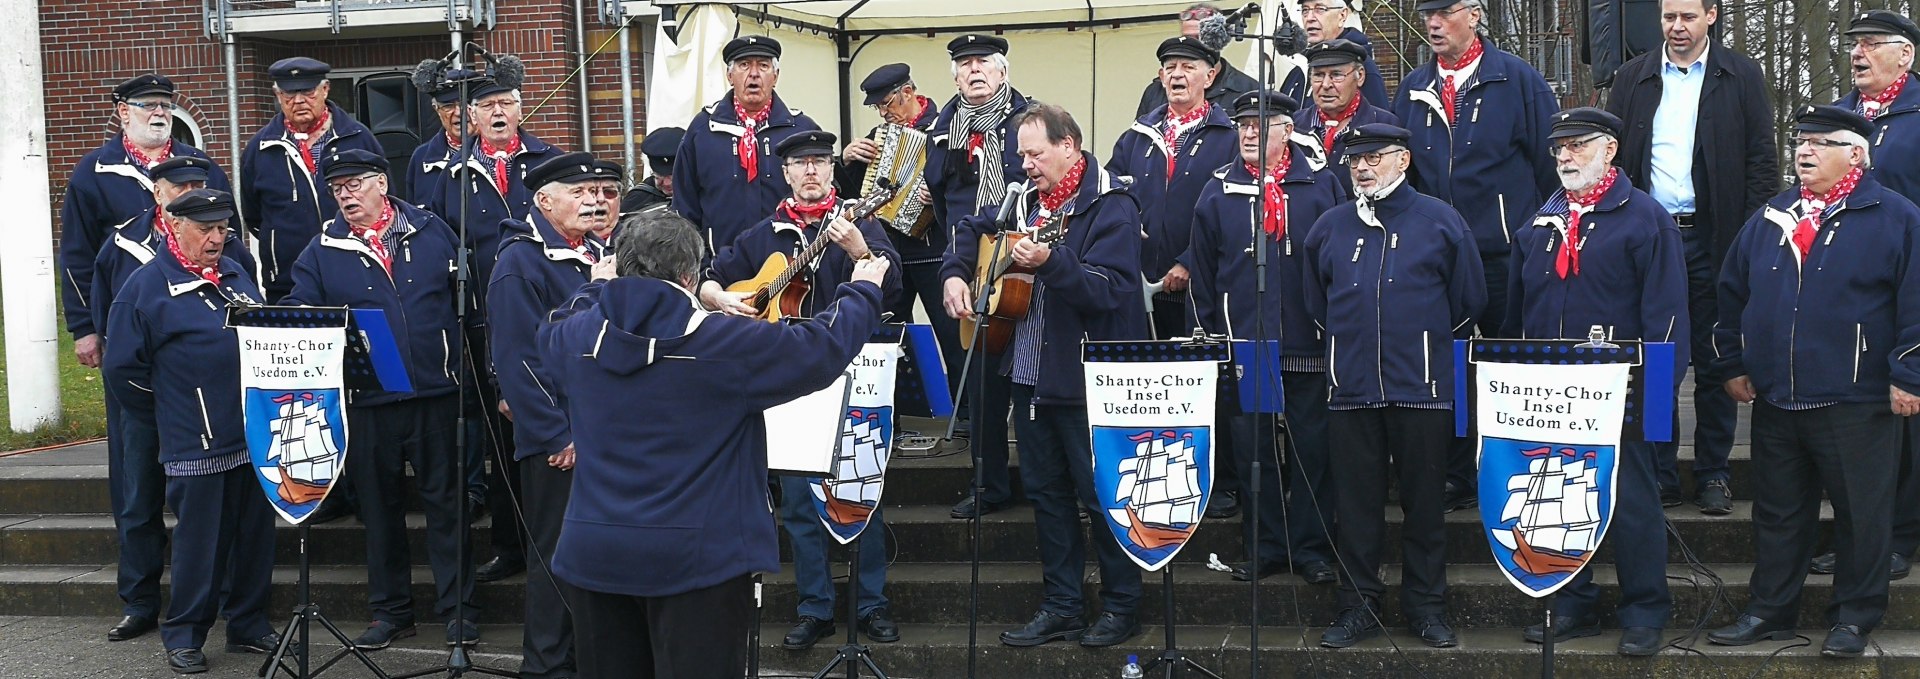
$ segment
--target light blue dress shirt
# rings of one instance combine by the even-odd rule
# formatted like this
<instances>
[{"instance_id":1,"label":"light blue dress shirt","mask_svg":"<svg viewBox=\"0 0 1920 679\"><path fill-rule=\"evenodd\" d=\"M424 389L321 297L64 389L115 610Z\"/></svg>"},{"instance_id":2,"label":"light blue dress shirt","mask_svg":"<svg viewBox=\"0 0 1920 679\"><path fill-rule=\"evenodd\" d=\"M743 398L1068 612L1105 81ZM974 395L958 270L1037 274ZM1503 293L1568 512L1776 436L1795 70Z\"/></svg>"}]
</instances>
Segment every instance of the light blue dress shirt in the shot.
<instances>
[{"instance_id":1,"label":"light blue dress shirt","mask_svg":"<svg viewBox=\"0 0 1920 679\"><path fill-rule=\"evenodd\" d=\"M1695 212L1696 197L1693 179L1694 152L1701 95L1706 73L1705 65L1710 45L1689 67L1675 65L1663 45L1661 77L1663 84L1662 97L1653 122L1649 194L1671 214L1690 214Z\"/></svg>"}]
</instances>

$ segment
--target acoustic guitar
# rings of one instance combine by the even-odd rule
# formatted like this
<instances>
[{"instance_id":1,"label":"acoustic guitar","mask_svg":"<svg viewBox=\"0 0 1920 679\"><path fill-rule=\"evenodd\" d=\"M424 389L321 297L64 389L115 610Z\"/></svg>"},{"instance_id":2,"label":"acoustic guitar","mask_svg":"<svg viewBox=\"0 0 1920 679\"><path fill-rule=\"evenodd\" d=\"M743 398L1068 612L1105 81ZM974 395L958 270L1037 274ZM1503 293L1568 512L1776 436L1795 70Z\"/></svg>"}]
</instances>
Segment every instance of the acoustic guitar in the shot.
<instances>
[{"instance_id":1,"label":"acoustic guitar","mask_svg":"<svg viewBox=\"0 0 1920 679\"><path fill-rule=\"evenodd\" d=\"M758 310L757 317L772 322L798 316L812 287L810 271L832 241L826 237L823 232L793 256L778 252L770 254L755 275L725 287L729 292L754 294L746 302ZM824 225L842 216L854 224L869 217L890 201L897 191L897 185L883 178L868 195L842 205L819 222Z\"/></svg>"},{"instance_id":2,"label":"acoustic guitar","mask_svg":"<svg viewBox=\"0 0 1920 679\"><path fill-rule=\"evenodd\" d=\"M1034 270L1014 263L1012 259L1013 243L1030 237L1037 243L1050 245L1065 236L1064 212L1054 214L1039 228L1031 232L1008 231L984 235L980 237L973 291L974 299L979 299L992 283L992 293L988 297L986 317L990 318L984 340L988 353L1002 353L1014 337L1015 323L1028 315L1034 290ZM973 318L962 319L961 336L963 349L973 349L977 321ZM995 245L1004 238L1004 244ZM994 257L997 248L1000 257Z\"/></svg>"}]
</instances>

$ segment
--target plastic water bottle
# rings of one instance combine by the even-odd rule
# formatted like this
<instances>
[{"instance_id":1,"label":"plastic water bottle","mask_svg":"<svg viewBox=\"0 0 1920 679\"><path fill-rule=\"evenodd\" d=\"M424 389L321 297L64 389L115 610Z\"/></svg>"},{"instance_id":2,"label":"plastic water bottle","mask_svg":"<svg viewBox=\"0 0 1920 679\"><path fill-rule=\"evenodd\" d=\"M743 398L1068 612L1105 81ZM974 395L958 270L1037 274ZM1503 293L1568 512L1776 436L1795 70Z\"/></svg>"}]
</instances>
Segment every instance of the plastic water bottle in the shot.
<instances>
[{"instance_id":1,"label":"plastic water bottle","mask_svg":"<svg viewBox=\"0 0 1920 679\"><path fill-rule=\"evenodd\" d=\"M1123 667L1120 675L1121 679L1142 679L1143 675L1143 671L1137 660L1137 656L1133 655L1129 655L1127 664Z\"/></svg>"}]
</instances>

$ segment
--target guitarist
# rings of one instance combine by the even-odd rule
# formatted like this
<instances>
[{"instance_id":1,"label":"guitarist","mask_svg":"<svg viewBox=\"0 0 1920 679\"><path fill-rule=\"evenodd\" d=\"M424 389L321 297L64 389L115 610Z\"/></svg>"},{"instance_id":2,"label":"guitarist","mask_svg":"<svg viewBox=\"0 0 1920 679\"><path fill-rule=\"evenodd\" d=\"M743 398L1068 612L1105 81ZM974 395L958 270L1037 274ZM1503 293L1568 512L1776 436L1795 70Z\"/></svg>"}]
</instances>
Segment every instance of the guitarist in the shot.
<instances>
[{"instance_id":1,"label":"guitarist","mask_svg":"<svg viewBox=\"0 0 1920 679\"><path fill-rule=\"evenodd\" d=\"M774 213L745 230L727 247L719 248L699 289L699 299L707 309L734 315L753 316L760 311L750 305L752 293L726 292L726 286L751 278L773 254L794 256L817 238L832 240L806 276L799 276L816 292L805 297L798 315L813 318L836 302L832 292L852 280L856 263L877 256L892 262L879 287L885 301L900 294L900 258L876 220L863 218L857 225L839 216L826 219L840 203L832 184L836 136L817 129L792 135L775 147L792 194L777 206ZM812 502L807 479L782 475L780 517L791 542L799 596L798 621L782 642L789 650L802 650L834 632L834 590L828 553L829 539ZM888 613L884 588L886 581L886 529L882 511L876 509L860 539L859 620L853 621L870 641L885 643L899 640L899 632ZM778 296L767 303L778 304Z\"/></svg>"},{"instance_id":2,"label":"guitarist","mask_svg":"<svg viewBox=\"0 0 1920 679\"><path fill-rule=\"evenodd\" d=\"M1096 512L1083 370L1079 357L1081 341L1142 339L1148 335L1141 289L1141 228L1139 204L1120 182L1083 149L1081 130L1070 114L1057 105L1034 102L1011 120L1030 189L1011 217L1023 227L1041 226L1034 235L1015 241L1010 249L1014 263L1034 271L1035 287L1027 316L1017 322L1001 373L1011 377L1014 427L1020 441L1021 479L1033 504L1044 578L1044 602L1030 624L1000 634L1003 644L1027 648L1058 640L1077 640L1085 647L1119 645L1139 632L1135 611L1141 595L1141 571L1124 553L1102 521L1090 531L1079 521L1080 508ZM955 247L943 264L946 312L958 319L974 313L970 273L976 270L974 250ZM1091 626L1083 619L1085 554L1090 549L1098 555L1103 612ZM957 243L973 242L999 228L990 214L964 218L957 226ZM1063 226L1064 236L1049 242L1049 235Z\"/></svg>"}]
</instances>

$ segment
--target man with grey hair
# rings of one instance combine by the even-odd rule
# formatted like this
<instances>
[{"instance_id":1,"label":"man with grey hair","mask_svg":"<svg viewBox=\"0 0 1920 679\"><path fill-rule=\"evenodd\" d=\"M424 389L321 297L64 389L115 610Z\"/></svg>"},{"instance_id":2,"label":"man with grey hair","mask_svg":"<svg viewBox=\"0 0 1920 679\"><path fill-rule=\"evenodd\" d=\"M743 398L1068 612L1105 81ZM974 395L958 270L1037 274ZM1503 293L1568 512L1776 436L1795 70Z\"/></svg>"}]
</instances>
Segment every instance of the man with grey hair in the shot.
<instances>
[{"instance_id":1,"label":"man with grey hair","mask_svg":"<svg viewBox=\"0 0 1920 679\"><path fill-rule=\"evenodd\" d=\"M320 234L322 221L338 209L319 176L319 160L339 151L357 149L379 154L384 151L372 132L328 100L330 65L308 57L293 57L274 62L268 70L279 112L242 148L236 194L242 225L260 242L261 288L269 302L276 302L292 290L291 266L302 250Z\"/></svg>"},{"instance_id":2,"label":"man with grey hair","mask_svg":"<svg viewBox=\"0 0 1920 679\"><path fill-rule=\"evenodd\" d=\"M1419 192L1450 203L1468 223L1479 249L1488 300L1475 329L1480 336L1499 336L1506 307L1508 256L1515 231L1526 225L1534 210L1560 187L1548 152L1547 133L1559 102L1541 74L1519 56L1499 49L1485 35L1486 10L1483 0L1420 0L1416 6L1423 19L1435 60L1413 70L1403 80L1390 110L1411 134L1412 171L1409 178ZM1477 504L1475 460L1471 436L1458 441L1448 457L1447 504L1448 512Z\"/></svg>"},{"instance_id":3,"label":"man with grey hair","mask_svg":"<svg viewBox=\"0 0 1920 679\"><path fill-rule=\"evenodd\" d=\"M708 245L707 259L711 259L749 227L768 216L791 192L774 147L791 135L821 129L810 117L786 104L774 91L780 76L781 43L771 37L750 35L731 40L722 51L731 92L696 114L687 127L673 164L673 208L703 231Z\"/></svg>"},{"instance_id":4,"label":"man with grey hair","mask_svg":"<svg viewBox=\"0 0 1920 679\"><path fill-rule=\"evenodd\" d=\"M1728 391L1736 401L1752 403L1753 521L1757 558L1744 615L1708 636L1717 645L1741 645L1795 637L1807 564L1819 534L1820 497L1824 491L1834 510L1836 565L1825 622L1831 626L1821 653L1829 657L1858 657L1888 607L1888 573L1901 418L1920 413L1920 298L1920 209L1866 171L1871 122L1851 109L1808 105L1796 116L1793 167L1799 181L1750 218L1730 250L1721 274L1715 348Z\"/></svg>"},{"instance_id":5,"label":"man with grey hair","mask_svg":"<svg viewBox=\"0 0 1920 679\"><path fill-rule=\"evenodd\" d=\"M1358 27L1362 0L1303 0L1299 5L1302 26L1311 45L1344 39L1362 48L1364 56L1362 63L1365 75L1359 92L1368 105L1385 109L1391 101L1384 84L1384 80L1372 52L1370 40Z\"/></svg>"},{"instance_id":6,"label":"man with grey hair","mask_svg":"<svg viewBox=\"0 0 1920 679\"><path fill-rule=\"evenodd\" d=\"M1247 92L1261 89L1257 79L1235 67L1230 61L1222 60L1217 75L1205 89L1206 100L1221 108L1231 108L1234 102ZM1221 14L1220 8L1212 3L1203 2L1191 5L1179 13L1181 36L1192 39L1202 39L1208 48L1218 52L1226 47L1227 39L1200 31L1201 25L1208 19ZM1135 118L1143 117L1168 103L1166 89L1157 73L1142 94L1136 109ZM1287 84L1297 90L1301 83L1291 82ZM1299 92L1290 92L1290 96L1297 96Z\"/></svg>"}]
</instances>

